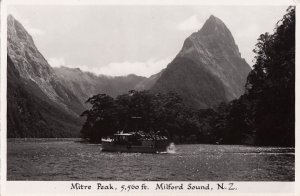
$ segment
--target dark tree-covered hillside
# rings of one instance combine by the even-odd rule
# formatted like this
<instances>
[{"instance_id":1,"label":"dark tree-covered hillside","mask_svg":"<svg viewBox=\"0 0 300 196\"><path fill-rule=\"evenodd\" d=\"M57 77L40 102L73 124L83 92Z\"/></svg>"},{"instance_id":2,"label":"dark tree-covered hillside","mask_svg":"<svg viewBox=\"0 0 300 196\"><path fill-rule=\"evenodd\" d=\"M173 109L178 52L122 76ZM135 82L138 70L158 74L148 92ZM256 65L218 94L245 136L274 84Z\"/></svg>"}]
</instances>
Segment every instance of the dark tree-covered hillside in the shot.
<instances>
[{"instance_id":1,"label":"dark tree-covered hillside","mask_svg":"<svg viewBox=\"0 0 300 196\"><path fill-rule=\"evenodd\" d=\"M294 145L295 133L295 7L289 7L287 13L278 23L273 34L264 33L260 36L254 50L256 54L254 68L249 74L246 87L247 92L246 96L252 103L252 109L255 113L253 119L254 127L256 134L256 144L277 145Z\"/></svg>"},{"instance_id":2,"label":"dark tree-covered hillside","mask_svg":"<svg viewBox=\"0 0 300 196\"><path fill-rule=\"evenodd\" d=\"M256 55L253 69L248 76L246 86L246 93L236 100L231 101L227 104L221 104L214 110L213 117L205 116L204 121L208 119L212 121L211 133L217 142L229 144L250 144L261 145L284 146L295 146L295 138L295 7L289 7L286 14L277 24L273 34L265 33L260 36L254 50Z\"/></svg>"},{"instance_id":3,"label":"dark tree-covered hillside","mask_svg":"<svg viewBox=\"0 0 300 196\"><path fill-rule=\"evenodd\" d=\"M171 139L178 137L182 137L186 138L194 133L198 130L196 126L199 123L195 116L194 110L188 108L183 104L182 100L178 95L173 93L161 94L153 94L148 91L133 91L119 96L115 99L107 95L103 94L96 95L88 99L87 103L91 104L91 109L85 111L82 115L86 117L86 121L81 130L82 137L93 142L99 142L102 137L108 136L120 131L126 132L139 131L143 131L147 133L155 135L159 133L167 136Z\"/></svg>"}]
</instances>

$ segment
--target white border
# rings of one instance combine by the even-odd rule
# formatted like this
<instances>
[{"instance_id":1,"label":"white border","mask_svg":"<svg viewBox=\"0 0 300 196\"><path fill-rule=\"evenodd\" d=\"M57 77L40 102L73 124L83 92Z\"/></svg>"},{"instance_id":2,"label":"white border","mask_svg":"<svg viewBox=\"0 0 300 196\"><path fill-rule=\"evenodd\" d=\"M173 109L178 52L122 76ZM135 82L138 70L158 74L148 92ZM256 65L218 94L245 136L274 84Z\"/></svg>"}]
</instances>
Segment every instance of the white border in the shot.
<instances>
[{"instance_id":1,"label":"white border","mask_svg":"<svg viewBox=\"0 0 300 196\"><path fill-rule=\"evenodd\" d=\"M42 195L60 195L64 194L77 195L183 195L216 195L233 195L265 195L285 195L300 195L300 186L299 181L300 173L298 169L299 159L298 153L299 141L296 139L295 166L295 182L234 182L240 189L235 192L227 192L225 191L208 193L204 191L199 192L197 191L163 191L131 192L111 192L94 190L92 191L74 191L70 190L71 183L76 181L26 181L6 181L7 173L7 168L6 163L7 157L7 135L6 112L7 106L6 102L7 76L7 52L6 48L7 40L7 5L30 5L34 4L41 5L54 5L52 4L62 5L141 5L145 6L150 5L208 5L212 6L249 5L297 5L298 1L288 0L207 0L51 0L3 0L1 3L1 79L0 87L1 99L1 146L1 195ZM300 71L297 67L298 61L296 57L296 130L300 129L298 122L300 109L299 104L300 80L299 82ZM112 183L117 186L124 184L136 184L144 182L117 181ZM299 24L298 10L296 7L296 32L299 32ZM81 182L95 187L98 181ZM296 55L299 50L300 41L296 38ZM155 187L155 181L145 182L151 187ZM209 183L214 185L218 182L201 182L201 184ZM300 138L300 133L296 132L296 138ZM185 185L190 182L184 181ZM175 183L182 183L180 182L172 182Z\"/></svg>"},{"instance_id":2,"label":"white border","mask_svg":"<svg viewBox=\"0 0 300 196\"><path fill-rule=\"evenodd\" d=\"M1 62L1 74L0 72L1 80L0 84L1 86L0 90L1 100L1 108L0 106L1 112L1 119L0 123L1 129L1 138L0 136L1 142L0 141L1 147L1 179L1 187L0 185L1 190L0 191L5 191L6 187L5 183L6 181L6 174L7 166L6 168L7 152L6 143L7 134L6 130L7 130L6 116L7 106L6 100L7 78L7 71L6 67L7 61L7 52L6 48L7 40L7 35L6 31L7 27L7 22L6 17L7 19L6 7L4 3L5 2L1 2L1 37L1 58L0 56Z\"/></svg>"},{"instance_id":3,"label":"white border","mask_svg":"<svg viewBox=\"0 0 300 196\"><path fill-rule=\"evenodd\" d=\"M18 4L23 5L33 5L31 4L40 5L51 5L55 4L60 5L146 5L144 6L151 5L207 5L215 6L226 5L255 5L295 5L297 1L295 0L238 0L3 0L3 3L9 5L7 4L16 5Z\"/></svg>"}]
</instances>

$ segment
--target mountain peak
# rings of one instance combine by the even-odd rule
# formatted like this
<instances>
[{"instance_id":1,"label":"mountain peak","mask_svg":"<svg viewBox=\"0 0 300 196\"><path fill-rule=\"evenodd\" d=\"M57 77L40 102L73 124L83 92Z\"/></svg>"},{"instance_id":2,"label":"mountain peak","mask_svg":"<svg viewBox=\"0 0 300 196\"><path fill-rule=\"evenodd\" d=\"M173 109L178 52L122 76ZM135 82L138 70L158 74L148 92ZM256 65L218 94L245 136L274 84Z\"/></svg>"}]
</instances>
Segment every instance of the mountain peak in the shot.
<instances>
[{"instance_id":1,"label":"mountain peak","mask_svg":"<svg viewBox=\"0 0 300 196\"><path fill-rule=\"evenodd\" d=\"M230 31L226 26L222 20L213 15L210 15L210 16L206 21L202 28L197 32L194 33L189 37L185 40L182 50L180 55L188 53L193 52L194 48L196 50L202 50L204 46L207 50L208 48L214 53L210 53L211 55L215 55L214 52L218 50L223 51L222 53L226 55L224 56L231 55L241 57L240 54L239 50Z\"/></svg>"},{"instance_id":2,"label":"mountain peak","mask_svg":"<svg viewBox=\"0 0 300 196\"><path fill-rule=\"evenodd\" d=\"M210 16L207 20L206 22L222 22L220 19L213 15L210 15Z\"/></svg>"},{"instance_id":3,"label":"mountain peak","mask_svg":"<svg viewBox=\"0 0 300 196\"><path fill-rule=\"evenodd\" d=\"M221 21L222 22L219 18L213 15L210 15L210 16L207 21L219 21L220 22Z\"/></svg>"},{"instance_id":4,"label":"mountain peak","mask_svg":"<svg viewBox=\"0 0 300 196\"><path fill-rule=\"evenodd\" d=\"M166 92L171 90L178 93L183 99L187 103L194 107L204 108L211 107L218 104L223 101L229 101L238 97L243 94L246 78L250 70L250 66L242 59L238 48L231 33L222 20L221 20L213 15L211 15L199 31L194 33L185 40L182 49L176 57L167 67L163 74L157 81L152 88L156 92Z\"/></svg>"},{"instance_id":5,"label":"mountain peak","mask_svg":"<svg viewBox=\"0 0 300 196\"><path fill-rule=\"evenodd\" d=\"M31 36L21 23L15 18L14 17L13 15L9 14L7 18L7 31L8 41L9 43L16 42L13 44L17 44L15 47L18 45L20 45L20 42L27 45L31 45L32 48L35 48L34 44L35 45L33 40Z\"/></svg>"},{"instance_id":6,"label":"mountain peak","mask_svg":"<svg viewBox=\"0 0 300 196\"><path fill-rule=\"evenodd\" d=\"M8 21L15 20L15 19L12 14L9 14L7 17Z\"/></svg>"},{"instance_id":7,"label":"mountain peak","mask_svg":"<svg viewBox=\"0 0 300 196\"><path fill-rule=\"evenodd\" d=\"M210 34L228 36L232 37L231 33L230 32L222 20L218 18L213 15L211 15L206 21L201 30L200 31L201 34L204 35L208 35Z\"/></svg>"}]
</instances>

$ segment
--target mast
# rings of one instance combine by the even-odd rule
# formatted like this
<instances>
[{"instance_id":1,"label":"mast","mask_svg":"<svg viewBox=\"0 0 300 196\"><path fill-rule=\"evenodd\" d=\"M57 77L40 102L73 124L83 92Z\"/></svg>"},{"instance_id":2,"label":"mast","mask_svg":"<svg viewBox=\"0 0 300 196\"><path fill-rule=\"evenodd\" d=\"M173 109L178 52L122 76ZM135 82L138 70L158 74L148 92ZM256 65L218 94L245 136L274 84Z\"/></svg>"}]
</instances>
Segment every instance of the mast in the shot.
<instances>
[{"instance_id":1,"label":"mast","mask_svg":"<svg viewBox=\"0 0 300 196\"><path fill-rule=\"evenodd\" d=\"M138 116L133 116L130 118L134 120L132 120L133 122L133 126L135 130L135 133L137 133L139 127L140 119L142 119L142 117Z\"/></svg>"}]
</instances>

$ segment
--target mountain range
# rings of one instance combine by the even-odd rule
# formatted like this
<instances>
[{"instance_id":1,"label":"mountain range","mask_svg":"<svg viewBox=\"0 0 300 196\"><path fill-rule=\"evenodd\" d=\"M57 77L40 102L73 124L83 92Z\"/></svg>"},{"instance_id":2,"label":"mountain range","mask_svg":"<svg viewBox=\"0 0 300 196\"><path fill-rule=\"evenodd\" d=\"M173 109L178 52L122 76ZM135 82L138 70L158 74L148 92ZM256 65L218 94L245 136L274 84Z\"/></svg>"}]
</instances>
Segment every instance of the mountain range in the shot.
<instances>
[{"instance_id":1,"label":"mountain range","mask_svg":"<svg viewBox=\"0 0 300 196\"><path fill-rule=\"evenodd\" d=\"M127 76L111 77L112 76L98 75L98 76L92 73L88 72L84 72L77 68L70 68L62 66L54 69L56 74L62 84L73 92L80 100L84 104L87 99L92 96L99 93L104 93L114 97L118 95L126 93L130 90L134 89L137 84L143 81L147 80L147 78L131 74Z\"/></svg>"},{"instance_id":2,"label":"mountain range","mask_svg":"<svg viewBox=\"0 0 300 196\"><path fill-rule=\"evenodd\" d=\"M77 68L70 68L66 67L52 68L44 57L35 46L33 39L20 22L10 15L8 19L7 36L7 56L8 106L8 137L77 137L83 121L79 116L88 106L84 102L92 95L104 93L114 97L132 90L149 90L154 93L165 93L169 91L173 91L180 95L186 104L199 109L212 107L222 102L227 102L238 97L243 94L246 78L251 68L241 56L233 37L229 30L221 20L216 17L211 16L199 31L194 33L185 40L182 48L174 59L162 71L147 78L132 74L125 76L113 77L85 72Z\"/></svg>"}]
</instances>

